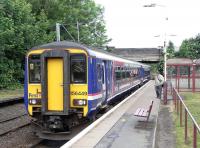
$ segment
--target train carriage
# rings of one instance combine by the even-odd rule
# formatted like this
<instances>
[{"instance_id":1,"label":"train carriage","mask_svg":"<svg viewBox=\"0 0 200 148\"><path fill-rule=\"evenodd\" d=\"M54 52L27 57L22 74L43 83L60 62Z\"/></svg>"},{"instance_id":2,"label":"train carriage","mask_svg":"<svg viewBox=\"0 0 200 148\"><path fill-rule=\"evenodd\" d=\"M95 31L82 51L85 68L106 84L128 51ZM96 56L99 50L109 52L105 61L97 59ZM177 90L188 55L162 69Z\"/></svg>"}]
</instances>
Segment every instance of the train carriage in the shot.
<instances>
[{"instance_id":1,"label":"train carriage","mask_svg":"<svg viewBox=\"0 0 200 148\"><path fill-rule=\"evenodd\" d=\"M36 47L35 47L28 52L26 57L25 72L25 86L24 99L27 110L30 116L34 117L36 119L33 123L42 131L55 132L53 133L64 132L68 133L71 127L79 123L83 118L93 118L100 109L105 107L119 95L124 92L146 81L150 78L150 71L149 66L136 62L117 57L108 53L87 47L77 43L71 42L63 41L61 42L55 42Z\"/></svg>"}]
</instances>

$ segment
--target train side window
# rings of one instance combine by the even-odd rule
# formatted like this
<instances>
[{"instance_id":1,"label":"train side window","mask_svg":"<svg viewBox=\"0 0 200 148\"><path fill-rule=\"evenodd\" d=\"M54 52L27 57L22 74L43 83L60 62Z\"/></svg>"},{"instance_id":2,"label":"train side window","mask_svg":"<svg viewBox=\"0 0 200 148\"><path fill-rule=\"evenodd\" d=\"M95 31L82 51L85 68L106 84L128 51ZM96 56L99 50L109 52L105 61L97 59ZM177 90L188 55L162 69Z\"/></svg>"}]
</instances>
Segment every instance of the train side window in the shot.
<instances>
[{"instance_id":1,"label":"train side window","mask_svg":"<svg viewBox=\"0 0 200 148\"><path fill-rule=\"evenodd\" d=\"M115 72L116 80L120 80L121 78L121 76L120 67L115 67Z\"/></svg>"},{"instance_id":2,"label":"train side window","mask_svg":"<svg viewBox=\"0 0 200 148\"><path fill-rule=\"evenodd\" d=\"M122 73L122 79L125 79L126 77L126 68L124 67L121 69Z\"/></svg>"},{"instance_id":3,"label":"train side window","mask_svg":"<svg viewBox=\"0 0 200 148\"><path fill-rule=\"evenodd\" d=\"M99 64L98 63L96 68L97 70L97 77L98 81L101 81L102 80L102 76L101 65Z\"/></svg>"},{"instance_id":4,"label":"train side window","mask_svg":"<svg viewBox=\"0 0 200 148\"><path fill-rule=\"evenodd\" d=\"M71 55L70 59L71 75L71 83L86 83L86 75L87 71L86 70L86 57L83 55Z\"/></svg>"},{"instance_id":5,"label":"train side window","mask_svg":"<svg viewBox=\"0 0 200 148\"><path fill-rule=\"evenodd\" d=\"M126 78L130 78L130 71L128 71L130 70L126 71Z\"/></svg>"},{"instance_id":6,"label":"train side window","mask_svg":"<svg viewBox=\"0 0 200 148\"><path fill-rule=\"evenodd\" d=\"M40 68L40 55L30 55L28 61L29 65L28 63L29 67L29 82L32 83L40 83L41 81L41 77L40 73L41 75Z\"/></svg>"},{"instance_id":7,"label":"train side window","mask_svg":"<svg viewBox=\"0 0 200 148\"><path fill-rule=\"evenodd\" d=\"M104 85L104 69L102 65L102 82Z\"/></svg>"}]
</instances>

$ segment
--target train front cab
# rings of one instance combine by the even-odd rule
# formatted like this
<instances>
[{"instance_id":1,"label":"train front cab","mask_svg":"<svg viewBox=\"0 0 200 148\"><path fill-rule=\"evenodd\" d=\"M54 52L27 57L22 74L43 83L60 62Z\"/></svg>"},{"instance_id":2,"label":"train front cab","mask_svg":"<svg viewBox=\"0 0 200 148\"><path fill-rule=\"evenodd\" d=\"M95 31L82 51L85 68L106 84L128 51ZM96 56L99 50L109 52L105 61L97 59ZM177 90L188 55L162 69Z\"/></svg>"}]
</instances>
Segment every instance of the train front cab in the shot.
<instances>
[{"instance_id":1,"label":"train front cab","mask_svg":"<svg viewBox=\"0 0 200 148\"><path fill-rule=\"evenodd\" d=\"M28 92L26 96L28 100L27 102L28 110L29 114L37 119L42 125L39 125L46 129L56 131L65 131L78 122L78 118L86 116L88 111L87 96L88 92L87 77L87 54L84 50L76 49L60 50L62 49L52 50L48 49L42 50L34 50L28 53L27 78L28 76L27 82L28 80L27 90Z\"/></svg>"}]
</instances>

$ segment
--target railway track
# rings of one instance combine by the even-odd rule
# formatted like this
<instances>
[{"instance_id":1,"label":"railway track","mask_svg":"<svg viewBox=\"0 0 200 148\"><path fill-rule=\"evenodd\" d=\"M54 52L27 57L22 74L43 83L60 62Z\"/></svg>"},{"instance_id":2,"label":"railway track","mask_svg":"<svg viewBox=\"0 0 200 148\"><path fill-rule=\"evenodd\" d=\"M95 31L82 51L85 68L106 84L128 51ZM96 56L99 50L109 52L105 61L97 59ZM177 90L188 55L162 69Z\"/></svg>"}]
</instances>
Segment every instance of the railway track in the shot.
<instances>
[{"instance_id":1,"label":"railway track","mask_svg":"<svg viewBox=\"0 0 200 148\"><path fill-rule=\"evenodd\" d=\"M19 137L21 138L25 133L24 140L22 141L31 141L33 140L25 140L26 136L27 138L28 139L35 139L30 135L26 134L26 132L30 133L31 132L31 128L30 126L31 120L29 116L27 114L23 103L23 99L21 96L20 98L8 99L0 101L0 141L1 145L0 147L30 147L25 145L27 144L24 142L20 142Z\"/></svg>"},{"instance_id":2,"label":"railway track","mask_svg":"<svg viewBox=\"0 0 200 148\"><path fill-rule=\"evenodd\" d=\"M31 118L27 115L23 102L24 101L20 98L21 99L8 100L1 102L0 103L0 142L2 147L34 147L32 148L39 147L45 148L52 147L58 147L62 145L68 141L64 140L56 141L50 140L46 140L40 139L34 135L31 124ZM84 125L77 128L76 128L75 132L68 137L70 139L88 125ZM20 135L20 140L19 138Z\"/></svg>"},{"instance_id":3,"label":"railway track","mask_svg":"<svg viewBox=\"0 0 200 148\"><path fill-rule=\"evenodd\" d=\"M2 136L11 132L13 132L19 129L20 128L27 126L31 125L30 124L30 121L28 117L29 116L19 116L21 117L17 117L13 119L6 121L2 123L0 123L0 136Z\"/></svg>"},{"instance_id":4,"label":"railway track","mask_svg":"<svg viewBox=\"0 0 200 148\"><path fill-rule=\"evenodd\" d=\"M27 125L31 123L29 122L31 121L27 120L27 114L22 103L20 102L23 102L23 98L21 96L20 98L16 98L3 100L0 101L0 107L1 105L0 112L0 136L4 135L10 132L10 131L14 131L17 130L17 129Z\"/></svg>"},{"instance_id":5,"label":"railway track","mask_svg":"<svg viewBox=\"0 0 200 148\"><path fill-rule=\"evenodd\" d=\"M1 101L0 102L0 107L1 105L0 112L0 136L4 135L10 132L12 132L18 129L19 128L21 128L30 124L30 119L27 114L24 108L23 102L23 98L16 98L12 99L9 99Z\"/></svg>"},{"instance_id":6,"label":"railway track","mask_svg":"<svg viewBox=\"0 0 200 148\"><path fill-rule=\"evenodd\" d=\"M23 101L23 97L20 97L16 98L10 98L2 100L0 100L0 107L7 106L19 103L22 103Z\"/></svg>"},{"instance_id":7,"label":"railway track","mask_svg":"<svg viewBox=\"0 0 200 148\"><path fill-rule=\"evenodd\" d=\"M0 143L2 143L1 147L17 147L25 147L38 148L59 147L78 134L78 133L91 124L91 122L85 123L85 125L80 125L75 129L73 129L73 133L71 133L67 139L68 140L58 140L60 141L46 140L40 139L34 135L32 128L30 123L31 121L30 117L26 114L26 111L23 103L20 103L20 101L24 101L19 99L19 102L17 100L15 103L11 101L11 103L7 102L6 105L1 105L1 101L0 104L0 115ZM117 104L120 103L118 102L115 104L113 104L103 112L102 112L97 115L97 119L101 117L103 114L111 109ZM20 135L20 140L19 138Z\"/></svg>"},{"instance_id":8,"label":"railway track","mask_svg":"<svg viewBox=\"0 0 200 148\"><path fill-rule=\"evenodd\" d=\"M51 140L38 140L36 143L31 145L30 148L49 148L49 147L53 148L51 147L56 148L60 148L60 146L61 146L67 142L66 140L55 141Z\"/></svg>"}]
</instances>

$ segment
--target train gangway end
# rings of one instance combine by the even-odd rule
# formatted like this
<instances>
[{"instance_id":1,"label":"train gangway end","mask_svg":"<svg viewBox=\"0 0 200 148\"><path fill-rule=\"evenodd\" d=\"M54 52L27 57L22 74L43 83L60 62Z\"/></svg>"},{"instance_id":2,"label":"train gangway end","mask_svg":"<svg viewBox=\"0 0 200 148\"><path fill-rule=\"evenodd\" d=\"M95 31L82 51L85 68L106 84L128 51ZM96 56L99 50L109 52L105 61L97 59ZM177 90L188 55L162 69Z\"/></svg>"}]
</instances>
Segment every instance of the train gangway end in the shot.
<instances>
[{"instance_id":1,"label":"train gangway end","mask_svg":"<svg viewBox=\"0 0 200 148\"><path fill-rule=\"evenodd\" d=\"M155 141L157 122L160 103L160 100L156 98L154 87L154 81L150 81L147 83L128 97L119 104L112 109L85 129L72 139L62 146L62 148L90 148L97 147L95 148L104 147L119 148L124 147L122 148L139 147L155 147ZM149 120L147 123L140 120L138 117L134 116L135 111L139 108L147 108L153 99L154 103Z\"/></svg>"}]
</instances>

